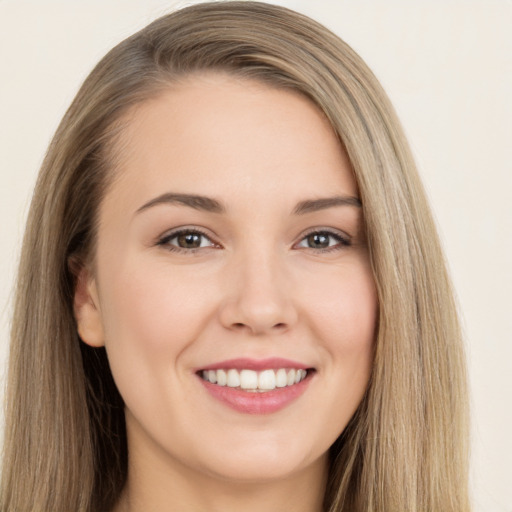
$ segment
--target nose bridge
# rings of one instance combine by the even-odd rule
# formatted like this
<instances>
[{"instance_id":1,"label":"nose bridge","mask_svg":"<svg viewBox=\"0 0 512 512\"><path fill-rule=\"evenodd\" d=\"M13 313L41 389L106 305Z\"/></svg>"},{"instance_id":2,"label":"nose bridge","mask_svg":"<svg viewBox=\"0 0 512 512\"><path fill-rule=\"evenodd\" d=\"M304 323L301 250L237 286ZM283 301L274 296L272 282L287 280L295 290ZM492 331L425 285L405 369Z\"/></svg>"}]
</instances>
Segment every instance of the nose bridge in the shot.
<instances>
[{"instance_id":1,"label":"nose bridge","mask_svg":"<svg viewBox=\"0 0 512 512\"><path fill-rule=\"evenodd\" d=\"M263 334L285 329L293 324L296 319L296 313L290 293L290 284L282 256L274 249L265 244L257 249L249 250L239 254L234 260L228 278L231 282L229 287L231 291L224 308L223 315L223 322L226 327L247 330L254 334Z\"/></svg>"}]
</instances>

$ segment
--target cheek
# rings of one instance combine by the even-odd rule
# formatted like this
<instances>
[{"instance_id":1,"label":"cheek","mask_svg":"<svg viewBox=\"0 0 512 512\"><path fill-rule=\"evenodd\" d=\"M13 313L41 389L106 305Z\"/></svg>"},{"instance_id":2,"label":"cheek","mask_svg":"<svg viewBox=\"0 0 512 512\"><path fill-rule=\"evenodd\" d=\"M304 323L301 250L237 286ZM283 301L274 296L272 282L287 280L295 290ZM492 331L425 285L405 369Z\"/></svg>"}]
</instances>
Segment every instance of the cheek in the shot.
<instances>
[{"instance_id":1,"label":"cheek","mask_svg":"<svg viewBox=\"0 0 512 512\"><path fill-rule=\"evenodd\" d=\"M376 321L378 313L377 296L374 281L369 269L359 274L355 273L352 280L347 281L347 285L341 299L343 313L336 328L339 334L333 341L332 349L334 358L340 360L347 379L354 383L353 389L358 401L367 386L372 366L376 331Z\"/></svg>"},{"instance_id":2,"label":"cheek","mask_svg":"<svg viewBox=\"0 0 512 512\"><path fill-rule=\"evenodd\" d=\"M322 440L327 444L321 446L326 450L343 431L361 402L369 382L373 360L376 321L378 310L377 296L372 273L368 264L360 259L355 261L347 259L346 264L334 267L317 268L312 277L308 278L304 290L309 290L308 294L304 294L302 317L307 318L310 338L315 340L319 351L321 364L318 379L321 390L314 398L311 410L317 409L318 413L310 418L310 425L312 439L320 432Z\"/></svg>"},{"instance_id":3,"label":"cheek","mask_svg":"<svg viewBox=\"0 0 512 512\"><path fill-rule=\"evenodd\" d=\"M110 269L108 283L101 298L105 335L105 341L113 373L139 372L138 378L142 377L141 372L151 374L153 369L174 364L179 355L196 338L208 316L211 306L208 302L208 298L212 294L204 293L205 283L197 279L188 279L187 275L174 269L171 273L163 264L144 265L136 260L131 263ZM171 377L167 370L163 374Z\"/></svg>"},{"instance_id":4,"label":"cheek","mask_svg":"<svg viewBox=\"0 0 512 512\"><path fill-rule=\"evenodd\" d=\"M361 264L339 269L328 279L322 279L322 286L317 286L315 293L311 298L310 307L312 311L312 324L316 330L316 338L320 341L332 387L326 395L332 404L332 413L324 419L333 431L339 433L345 426L359 404L367 388L373 362L374 347L378 309L377 295L372 273L365 261Z\"/></svg>"},{"instance_id":5,"label":"cheek","mask_svg":"<svg viewBox=\"0 0 512 512\"><path fill-rule=\"evenodd\" d=\"M313 290L308 301L308 308L314 320L314 324L319 332L319 337L324 340L328 351L337 354L347 356L367 353L371 351L375 336L375 329L378 310L377 295L373 277L369 266L366 262L337 270L332 275L321 280L316 280L316 285L309 288Z\"/></svg>"},{"instance_id":6,"label":"cheek","mask_svg":"<svg viewBox=\"0 0 512 512\"><path fill-rule=\"evenodd\" d=\"M165 261L142 262L140 258L135 257L107 270L108 276L101 299L105 336L105 344L113 377L127 407L149 431L155 425L176 425L171 409L162 404L178 403L180 398L175 391L181 389L186 379L184 362L189 349L204 328L213 307L207 299L213 295L205 292L204 279L191 279L187 273L175 268L171 271Z\"/></svg>"}]
</instances>

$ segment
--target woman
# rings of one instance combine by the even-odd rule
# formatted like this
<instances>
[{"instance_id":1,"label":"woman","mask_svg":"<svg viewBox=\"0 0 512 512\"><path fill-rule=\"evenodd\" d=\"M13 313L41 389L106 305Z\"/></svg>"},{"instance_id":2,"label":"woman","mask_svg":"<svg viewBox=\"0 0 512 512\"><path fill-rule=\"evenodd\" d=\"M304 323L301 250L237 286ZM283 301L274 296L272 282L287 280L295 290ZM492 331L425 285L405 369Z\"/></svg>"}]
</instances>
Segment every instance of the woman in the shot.
<instances>
[{"instance_id":1,"label":"woman","mask_svg":"<svg viewBox=\"0 0 512 512\"><path fill-rule=\"evenodd\" d=\"M315 22L283 8L252 2L200 4L161 18L113 49L88 77L58 129L45 160L35 192L23 248L12 337L2 497L2 510L229 510L243 506L244 510L468 511L465 371L456 312L435 229L413 161L391 105L371 72L346 44Z\"/></svg>"}]
</instances>

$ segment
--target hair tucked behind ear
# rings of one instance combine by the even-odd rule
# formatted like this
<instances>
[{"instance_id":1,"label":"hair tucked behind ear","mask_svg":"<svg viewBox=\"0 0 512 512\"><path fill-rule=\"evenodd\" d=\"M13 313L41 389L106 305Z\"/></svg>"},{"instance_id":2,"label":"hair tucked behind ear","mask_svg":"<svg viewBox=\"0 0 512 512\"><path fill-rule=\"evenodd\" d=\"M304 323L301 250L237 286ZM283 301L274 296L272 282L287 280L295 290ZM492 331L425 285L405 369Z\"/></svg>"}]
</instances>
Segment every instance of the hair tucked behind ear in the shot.
<instances>
[{"instance_id":1,"label":"hair tucked behind ear","mask_svg":"<svg viewBox=\"0 0 512 512\"><path fill-rule=\"evenodd\" d=\"M314 21L281 7L246 1L199 4L165 16L115 47L91 72L61 123L44 160L32 202L21 258L11 341L1 505L2 511L103 511L112 509L125 482L127 467L127 452L122 401L112 379L104 350L87 347L78 338L73 312L74 276L82 264L93 261L97 211L103 192L115 175L116 137L128 108L152 96L174 80L196 71L217 70L302 92L325 113L349 154L361 196L380 310L373 371L367 393L347 428L332 448L330 475L325 500L326 512L369 512L412 511L460 512L469 510L467 484L467 405L465 363L453 295L427 201L399 123L384 92L365 64L345 43Z\"/></svg>"}]
</instances>

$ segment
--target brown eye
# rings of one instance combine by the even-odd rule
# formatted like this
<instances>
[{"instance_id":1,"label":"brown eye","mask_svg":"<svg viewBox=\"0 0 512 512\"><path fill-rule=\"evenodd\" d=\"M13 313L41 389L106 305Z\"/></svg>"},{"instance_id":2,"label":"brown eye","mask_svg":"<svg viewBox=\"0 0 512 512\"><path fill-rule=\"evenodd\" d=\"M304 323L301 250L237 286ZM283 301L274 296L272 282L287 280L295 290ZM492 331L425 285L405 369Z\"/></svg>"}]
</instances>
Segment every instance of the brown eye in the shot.
<instances>
[{"instance_id":1,"label":"brown eye","mask_svg":"<svg viewBox=\"0 0 512 512\"><path fill-rule=\"evenodd\" d=\"M158 245L164 246L171 250L184 251L191 251L204 248L212 247L216 246L207 235L195 230L188 229L186 230L176 231L165 236L158 242Z\"/></svg>"},{"instance_id":2,"label":"brown eye","mask_svg":"<svg viewBox=\"0 0 512 512\"><path fill-rule=\"evenodd\" d=\"M203 235L196 233L184 233L177 236L176 239L177 245L181 248L190 249L197 248L201 247L201 243L202 241Z\"/></svg>"},{"instance_id":3,"label":"brown eye","mask_svg":"<svg viewBox=\"0 0 512 512\"><path fill-rule=\"evenodd\" d=\"M339 233L327 231L316 231L308 234L301 240L297 246L300 248L311 249L321 251L340 249L347 247L351 245L350 238Z\"/></svg>"},{"instance_id":4,"label":"brown eye","mask_svg":"<svg viewBox=\"0 0 512 512\"><path fill-rule=\"evenodd\" d=\"M320 233L314 233L306 236L307 247L317 249L322 249L326 248L330 246L331 238L328 234Z\"/></svg>"}]
</instances>

